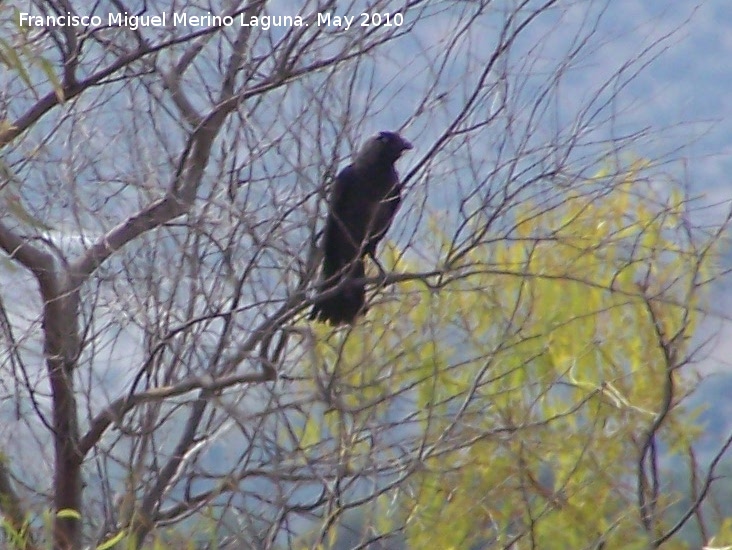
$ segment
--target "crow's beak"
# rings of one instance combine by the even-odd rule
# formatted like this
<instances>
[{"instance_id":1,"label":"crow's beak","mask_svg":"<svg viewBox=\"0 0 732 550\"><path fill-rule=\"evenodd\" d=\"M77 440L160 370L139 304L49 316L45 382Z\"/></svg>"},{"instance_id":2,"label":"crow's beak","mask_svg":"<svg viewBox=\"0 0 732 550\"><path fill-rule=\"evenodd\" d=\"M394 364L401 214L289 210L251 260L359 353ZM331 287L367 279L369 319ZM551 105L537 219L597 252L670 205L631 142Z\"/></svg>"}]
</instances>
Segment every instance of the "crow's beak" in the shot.
<instances>
[{"instance_id":1,"label":"crow's beak","mask_svg":"<svg viewBox=\"0 0 732 550\"><path fill-rule=\"evenodd\" d=\"M408 141L402 138L402 146L403 150L409 150L413 149L413 145Z\"/></svg>"}]
</instances>

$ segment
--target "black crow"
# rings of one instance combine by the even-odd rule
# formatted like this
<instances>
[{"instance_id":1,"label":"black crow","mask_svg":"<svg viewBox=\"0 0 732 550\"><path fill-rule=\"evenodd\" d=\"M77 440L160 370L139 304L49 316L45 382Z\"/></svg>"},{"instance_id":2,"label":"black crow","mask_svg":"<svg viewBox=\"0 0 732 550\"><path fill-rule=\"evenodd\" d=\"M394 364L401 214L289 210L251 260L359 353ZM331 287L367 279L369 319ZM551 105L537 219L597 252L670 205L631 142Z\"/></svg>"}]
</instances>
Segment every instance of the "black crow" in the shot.
<instances>
[{"instance_id":1,"label":"black crow","mask_svg":"<svg viewBox=\"0 0 732 550\"><path fill-rule=\"evenodd\" d=\"M393 164L404 151L413 148L410 143L394 132L381 132L365 143L355 157L353 163L342 170L337 176L329 198L329 211L323 239L323 258L321 292L335 289L333 294L314 305L309 317L335 325L353 322L359 314L365 313L365 286L355 281L365 276L364 257L368 255L375 259L376 248L390 226L401 200L399 178Z\"/></svg>"}]
</instances>

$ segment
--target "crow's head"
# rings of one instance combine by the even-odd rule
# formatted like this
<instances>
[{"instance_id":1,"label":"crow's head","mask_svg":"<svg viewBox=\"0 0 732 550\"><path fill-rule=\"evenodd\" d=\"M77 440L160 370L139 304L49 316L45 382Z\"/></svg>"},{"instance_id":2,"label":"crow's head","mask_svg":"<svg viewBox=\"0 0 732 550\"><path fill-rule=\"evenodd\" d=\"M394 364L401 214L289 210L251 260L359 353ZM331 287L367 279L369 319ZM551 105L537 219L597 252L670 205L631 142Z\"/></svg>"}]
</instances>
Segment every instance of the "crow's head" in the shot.
<instances>
[{"instance_id":1,"label":"crow's head","mask_svg":"<svg viewBox=\"0 0 732 550\"><path fill-rule=\"evenodd\" d=\"M379 164L390 165L396 161L406 149L407 150L414 148L408 141L395 132L383 131L378 134L368 139L358 153L355 160L356 164L365 168Z\"/></svg>"}]
</instances>

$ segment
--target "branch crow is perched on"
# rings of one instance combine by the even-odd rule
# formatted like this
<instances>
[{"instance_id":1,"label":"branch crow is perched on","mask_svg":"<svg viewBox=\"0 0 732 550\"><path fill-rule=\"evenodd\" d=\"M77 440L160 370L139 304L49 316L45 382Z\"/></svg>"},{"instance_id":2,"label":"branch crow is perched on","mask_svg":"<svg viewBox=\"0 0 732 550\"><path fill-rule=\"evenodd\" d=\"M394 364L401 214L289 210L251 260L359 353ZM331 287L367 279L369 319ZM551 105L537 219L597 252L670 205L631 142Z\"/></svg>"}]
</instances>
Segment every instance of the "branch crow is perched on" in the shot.
<instances>
[{"instance_id":1,"label":"branch crow is perched on","mask_svg":"<svg viewBox=\"0 0 732 550\"><path fill-rule=\"evenodd\" d=\"M324 292L338 287L334 294L314 305L310 317L336 325L353 322L358 315L365 312L365 285L354 282L364 277L364 256L374 257L377 246L390 226L401 199L399 178L393 164L404 151L412 148L411 144L396 133L390 132L380 132L365 143L357 154L353 163L345 168L337 175L329 200L329 212L326 224L323 243L324 257L320 290Z\"/></svg>"}]
</instances>

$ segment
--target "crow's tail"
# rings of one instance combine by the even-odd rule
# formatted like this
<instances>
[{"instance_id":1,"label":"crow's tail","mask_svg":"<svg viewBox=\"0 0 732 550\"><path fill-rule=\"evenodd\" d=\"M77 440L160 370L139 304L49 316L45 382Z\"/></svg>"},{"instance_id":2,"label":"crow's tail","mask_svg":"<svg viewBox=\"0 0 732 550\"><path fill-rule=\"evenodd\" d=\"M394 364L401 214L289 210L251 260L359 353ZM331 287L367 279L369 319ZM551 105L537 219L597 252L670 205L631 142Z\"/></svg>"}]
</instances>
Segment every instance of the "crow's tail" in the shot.
<instances>
[{"instance_id":1,"label":"crow's tail","mask_svg":"<svg viewBox=\"0 0 732 550\"><path fill-rule=\"evenodd\" d=\"M313 305L309 318L335 325L347 323L351 325L359 314L365 313L365 288L363 284L355 281L363 278L365 273L364 262L362 258L354 260L351 269L339 276L335 275L323 274L327 276L320 289L323 293L338 287L334 294Z\"/></svg>"}]
</instances>

